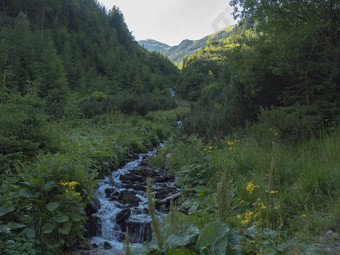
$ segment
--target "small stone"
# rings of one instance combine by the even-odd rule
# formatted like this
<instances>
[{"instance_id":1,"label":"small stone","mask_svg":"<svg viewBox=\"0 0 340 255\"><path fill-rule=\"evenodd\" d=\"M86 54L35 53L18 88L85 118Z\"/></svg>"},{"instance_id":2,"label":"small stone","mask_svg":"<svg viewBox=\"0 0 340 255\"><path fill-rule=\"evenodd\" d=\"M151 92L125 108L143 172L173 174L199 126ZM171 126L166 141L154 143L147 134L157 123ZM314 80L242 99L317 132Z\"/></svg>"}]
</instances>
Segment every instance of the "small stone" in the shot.
<instances>
[{"instance_id":1,"label":"small stone","mask_svg":"<svg viewBox=\"0 0 340 255\"><path fill-rule=\"evenodd\" d=\"M109 188L105 189L106 198L107 198L118 193L117 190L116 190L113 188Z\"/></svg>"},{"instance_id":2,"label":"small stone","mask_svg":"<svg viewBox=\"0 0 340 255\"><path fill-rule=\"evenodd\" d=\"M130 217L131 211L130 209L125 209L123 210L117 214L116 219L115 219L117 224L119 225L122 231L125 231L126 227L125 223L128 218Z\"/></svg>"},{"instance_id":3,"label":"small stone","mask_svg":"<svg viewBox=\"0 0 340 255\"><path fill-rule=\"evenodd\" d=\"M106 241L104 243L104 249L107 250L112 249L112 247L110 243Z\"/></svg>"},{"instance_id":4,"label":"small stone","mask_svg":"<svg viewBox=\"0 0 340 255\"><path fill-rule=\"evenodd\" d=\"M329 235L333 234L333 231L332 230L328 230L326 234Z\"/></svg>"}]
</instances>

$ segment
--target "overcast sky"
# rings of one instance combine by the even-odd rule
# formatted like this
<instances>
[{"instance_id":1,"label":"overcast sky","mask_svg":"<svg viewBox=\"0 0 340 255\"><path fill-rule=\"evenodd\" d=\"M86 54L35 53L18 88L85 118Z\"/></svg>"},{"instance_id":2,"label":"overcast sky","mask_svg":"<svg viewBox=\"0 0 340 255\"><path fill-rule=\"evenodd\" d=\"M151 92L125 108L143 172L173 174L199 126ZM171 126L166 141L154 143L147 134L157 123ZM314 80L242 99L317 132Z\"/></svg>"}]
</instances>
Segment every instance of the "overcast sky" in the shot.
<instances>
[{"instance_id":1,"label":"overcast sky","mask_svg":"<svg viewBox=\"0 0 340 255\"><path fill-rule=\"evenodd\" d=\"M126 22L129 28L136 40L154 39L172 46L178 44L185 39L198 39L236 23L231 16L232 9L229 5L229 0L98 0L109 10L115 5L119 7L123 14Z\"/></svg>"}]
</instances>

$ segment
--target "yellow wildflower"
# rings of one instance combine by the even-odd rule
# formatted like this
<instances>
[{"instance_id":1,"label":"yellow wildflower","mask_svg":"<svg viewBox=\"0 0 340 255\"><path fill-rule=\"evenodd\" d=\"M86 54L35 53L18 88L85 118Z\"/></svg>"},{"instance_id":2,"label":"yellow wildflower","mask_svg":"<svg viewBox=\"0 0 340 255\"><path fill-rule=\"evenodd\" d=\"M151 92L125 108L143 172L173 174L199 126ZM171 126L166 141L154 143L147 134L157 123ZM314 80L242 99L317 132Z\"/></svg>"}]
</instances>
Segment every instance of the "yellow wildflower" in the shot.
<instances>
[{"instance_id":1,"label":"yellow wildflower","mask_svg":"<svg viewBox=\"0 0 340 255\"><path fill-rule=\"evenodd\" d=\"M251 211L247 210L244 215L245 220L246 219L250 219L254 213Z\"/></svg>"},{"instance_id":2,"label":"yellow wildflower","mask_svg":"<svg viewBox=\"0 0 340 255\"><path fill-rule=\"evenodd\" d=\"M259 188L259 186L258 185L254 185L253 182L249 182L247 185L247 186L246 190L250 192L251 195L252 193L253 192L255 188Z\"/></svg>"},{"instance_id":3,"label":"yellow wildflower","mask_svg":"<svg viewBox=\"0 0 340 255\"><path fill-rule=\"evenodd\" d=\"M306 218L306 214L302 214L301 216L302 218Z\"/></svg>"},{"instance_id":4,"label":"yellow wildflower","mask_svg":"<svg viewBox=\"0 0 340 255\"><path fill-rule=\"evenodd\" d=\"M271 189L270 194L274 194L278 193L278 191L272 190Z\"/></svg>"},{"instance_id":5,"label":"yellow wildflower","mask_svg":"<svg viewBox=\"0 0 340 255\"><path fill-rule=\"evenodd\" d=\"M243 225L249 222L251 220L248 219L246 219L242 221L239 223Z\"/></svg>"}]
</instances>

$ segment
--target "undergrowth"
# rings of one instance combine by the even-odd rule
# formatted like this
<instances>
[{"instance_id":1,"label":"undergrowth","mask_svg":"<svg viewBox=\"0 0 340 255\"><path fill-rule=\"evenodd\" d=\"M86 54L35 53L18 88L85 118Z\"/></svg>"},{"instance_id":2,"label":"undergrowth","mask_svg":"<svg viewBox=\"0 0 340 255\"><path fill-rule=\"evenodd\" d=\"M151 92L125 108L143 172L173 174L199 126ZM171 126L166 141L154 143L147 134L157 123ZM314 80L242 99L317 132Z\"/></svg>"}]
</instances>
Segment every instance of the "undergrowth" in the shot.
<instances>
[{"instance_id":1,"label":"undergrowth","mask_svg":"<svg viewBox=\"0 0 340 255\"><path fill-rule=\"evenodd\" d=\"M174 235L178 238L188 235L189 241L167 246L159 251L157 247L149 248L149 254L158 254L157 251L169 254L218 254L214 242L219 243L225 252L230 249L228 254L326 254L325 250L311 244L317 242L315 236L330 229L335 229L339 219L340 179L340 133L338 127L334 126L328 129L321 131L319 135L293 142L282 142L280 132L273 128L267 129L267 134L262 143L258 142L258 137L249 134L241 138L233 137L215 138L207 140L193 136L170 139L166 145L151 162L156 166L163 164L177 176L177 183L182 185L182 195L179 205L182 211L186 210L188 215L179 214L178 222L181 226L176 234L168 235L165 244L174 240ZM222 243L218 232L212 233L210 246L201 248L199 240L206 228L218 221L225 231L235 233L234 242ZM227 194L222 197L221 190ZM184 253L172 253L180 250Z\"/></svg>"}]
</instances>

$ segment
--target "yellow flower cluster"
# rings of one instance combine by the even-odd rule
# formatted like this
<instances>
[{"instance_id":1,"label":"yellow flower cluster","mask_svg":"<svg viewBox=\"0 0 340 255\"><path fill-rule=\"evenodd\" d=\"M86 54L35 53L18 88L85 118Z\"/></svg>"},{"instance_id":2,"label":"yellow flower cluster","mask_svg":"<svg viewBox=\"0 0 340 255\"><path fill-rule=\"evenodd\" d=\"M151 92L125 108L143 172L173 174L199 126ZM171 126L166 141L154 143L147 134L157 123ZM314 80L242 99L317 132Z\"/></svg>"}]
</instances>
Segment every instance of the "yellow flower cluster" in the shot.
<instances>
[{"instance_id":1,"label":"yellow flower cluster","mask_svg":"<svg viewBox=\"0 0 340 255\"><path fill-rule=\"evenodd\" d=\"M253 182L249 182L247 185L247 186L246 190L250 192L251 195L252 193L253 192L255 188L259 188L259 186L258 185L254 185Z\"/></svg>"},{"instance_id":2,"label":"yellow flower cluster","mask_svg":"<svg viewBox=\"0 0 340 255\"><path fill-rule=\"evenodd\" d=\"M274 194L278 193L278 191L272 190L271 189L270 194Z\"/></svg>"},{"instance_id":3,"label":"yellow flower cluster","mask_svg":"<svg viewBox=\"0 0 340 255\"><path fill-rule=\"evenodd\" d=\"M239 222L241 225L246 224L249 222L250 222L250 221L254 214L252 211L247 210L244 214L243 216L239 214L236 216L239 221Z\"/></svg>"},{"instance_id":4,"label":"yellow flower cluster","mask_svg":"<svg viewBox=\"0 0 340 255\"><path fill-rule=\"evenodd\" d=\"M59 184L63 186L66 186L67 187L65 191L66 194L72 197L80 196L80 193L74 191L77 184L79 184L78 182L74 181L71 182L61 181Z\"/></svg>"},{"instance_id":5,"label":"yellow flower cluster","mask_svg":"<svg viewBox=\"0 0 340 255\"><path fill-rule=\"evenodd\" d=\"M61 180L60 185L64 186L73 187L74 187L78 184L80 184L78 182L74 181L70 182L62 181Z\"/></svg>"},{"instance_id":6,"label":"yellow flower cluster","mask_svg":"<svg viewBox=\"0 0 340 255\"><path fill-rule=\"evenodd\" d=\"M268 129L273 132L275 136L278 136L279 135L278 131L272 128Z\"/></svg>"},{"instance_id":7,"label":"yellow flower cluster","mask_svg":"<svg viewBox=\"0 0 340 255\"><path fill-rule=\"evenodd\" d=\"M267 208L266 207L262 202L257 202L252 204L255 206L255 211L263 210Z\"/></svg>"},{"instance_id":8,"label":"yellow flower cluster","mask_svg":"<svg viewBox=\"0 0 340 255\"><path fill-rule=\"evenodd\" d=\"M229 150L234 150L236 149L232 147L235 146L238 142L239 144L240 140L236 140L236 139L232 141L227 141L227 145L229 146Z\"/></svg>"},{"instance_id":9,"label":"yellow flower cluster","mask_svg":"<svg viewBox=\"0 0 340 255\"><path fill-rule=\"evenodd\" d=\"M325 122L329 122L331 121L327 118L326 117ZM334 126L335 122L334 120L330 122L332 123L330 124L333 124Z\"/></svg>"},{"instance_id":10,"label":"yellow flower cluster","mask_svg":"<svg viewBox=\"0 0 340 255\"><path fill-rule=\"evenodd\" d=\"M212 146L208 146L208 147L203 149L203 151L207 153L211 153L213 149L213 147Z\"/></svg>"}]
</instances>

